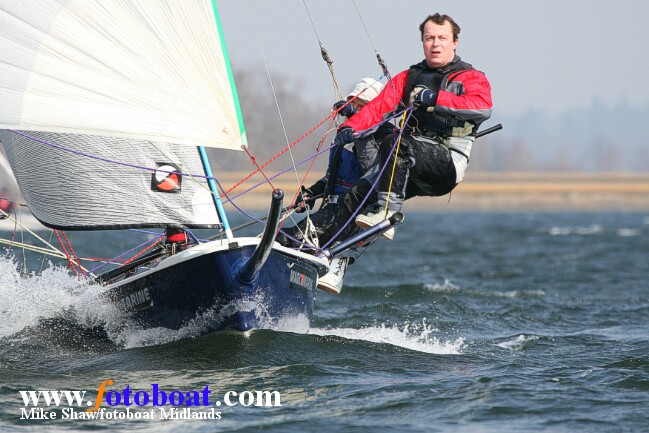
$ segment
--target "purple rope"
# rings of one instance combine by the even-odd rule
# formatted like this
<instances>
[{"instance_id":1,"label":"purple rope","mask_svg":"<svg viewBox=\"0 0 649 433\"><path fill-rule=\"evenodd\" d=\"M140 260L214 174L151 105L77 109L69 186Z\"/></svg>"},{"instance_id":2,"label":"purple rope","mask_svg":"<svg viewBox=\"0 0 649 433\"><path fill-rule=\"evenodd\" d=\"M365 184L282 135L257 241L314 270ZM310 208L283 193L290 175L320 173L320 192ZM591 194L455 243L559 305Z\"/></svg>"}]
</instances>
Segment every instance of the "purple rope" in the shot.
<instances>
[{"instance_id":1,"label":"purple rope","mask_svg":"<svg viewBox=\"0 0 649 433\"><path fill-rule=\"evenodd\" d=\"M268 179L273 180L278 177L300 166L323 153L329 151L333 146L333 142L332 145L314 154L295 164L290 166L284 170L280 171ZM238 194L233 196L231 200L233 200L237 198L266 183L264 180ZM226 200L229 201L230 199Z\"/></svg>"},{"instance_id":2,"label":"purple rope","mask_svg":"<svg viewBox=\"0 0 649 433\"><path fill-rule=\"evenodd\" d=\"M388 159L384 164L377 176L370 190L361 203L344 225L325 245L320 248L316 248L292 237L282 230L279 231L286 237L302 246L297 250L314 250L321 251L327 247L330 243L334 241L351 222L362 208L376 186L389 161ZM264 184L266 182L261 182L235 196L231 199L228 197L220 184L219 187L228 200L238 211L251 220L261 223L266 224L259 219L249 214L234 204L232 200ZM271 180L295 168L316 157L332 148L334 145L333 142L330 146L310 156L296 164L278 173L269 179ZM403 112L400 112L389 117L377 124L359 133L361 135L367 131L401 116ZM400 131L398 136L392 148L393 153L396 148L396 146L410 117L412 112L412 108L407 108L408 114L404 126Z\"/></svg>"},{"instance_id":3,"label":"purple rope","mask_svg":"<svg viewBox=\"0 0 649 433\"><path fill-rule=\"evenodd\" d=\"M259 223L263 223L261 220L249 214L235 204L233 200L253 190L266 183L265 181L256 184L231 198L228 196L225 189L217 178L211 176L196 174L187 174L175 171L163 170L109 159L64 147L56 144L45 141L16 130L10 130L11 132L37 142L57 149L66 152L108 163L155 172L161 172L171 174L177 174L181 176L188 176L210 180L214 180L225 198L224 203L231 203L233 207L246 217ZM359 206L342 228L319 250L323 249L336 239L355 217L368 199L371 192L376 186L387 165L387 160L378 175L370 190ZM272 180L299 166L329 150L334 146L332 142L330 146L277 173L269 179ZM361 134L376 126L387 122L401 115L401 112L388 118L368 129L360 132ZM150 242L147 241L115 257L111 261L121 257L130 252ZM305 244L280 230L286 236L290 239L303 245ZM87 272L90 273L107 265L107 262ZM402 128L392 150L396 149L396 145L403 132ZM410 117L412 109L408 108L409 113L406 122ZM314 249L308 245L307 249ZM192 237L196 238L191 232Z\"/></svg>"},{"instance_id":4,"label":"purple rope","mask_svg":"<svg viewBox=\"0 0 649 433\"><path fill-rule=\"evenodd\" d=\"M277 173L268 179L273 180L289 171L302 165L308 161L315 158L321 154L330 150L334 146L333 142L330 146L324 149L285 169ZM359 133L361 135L367 131L381 125L394 119L401 116L401 113L399 113L389 117L373 126ZM249 192L266 183L264 180L238 194L232 197L232 201L233 200ZM224 203L229 201L231 199L227 199Z\"/></svg>"},{"instance_id":5,"label":"purple rope","mask_svg":"<svg viewBox=\"0 0 649 433\"><path fill-rule=\"evenodd\" d=\"M376 178L370 190L350 217L340 230L334 234L326 244L321 247L324 249L330 245L348 226L352 222L363 207L378 183L391 158L387 158ZM407 117L392 147L391 153L393 153L403 134L405 127L407 124L412 113L412 107L406 109L408 113ZM401 115L402 112L394 116L395 117Z\"/></svg>"},{"instance_id":6,"label":"purple rope","mask_svg":"<svg viewBox=\"0 0 649 433\"><path fill-rule=\"evenodd\" d=\"M131 249L126 251L119 255L114 257L111 259L106 261L100 265L86 272L86 276L107 265L111 262L122 257L127 254L135 250L155 241L160 238L164 236L162 235L161 235L156 238L148 240L141 244L136 246Z\"/></svg>"},{"instance_id":7,"label":"purple rope","mask_svg":"<svg viewBox=\"0 0 649 433\"><path fill-rule=\"evenodd\" d=\"M140 169L155 172L160 172L172 174L178 174L182 176L191 176L206 179L214 179L213 177L202 175L190 175L175 171L161 170L157 168L146 167L114 160L90 154L68 148L42 140L15 130L9 130L16 134L30 139L36 142L55 148L59 150L78 155L105 162L124 166L132 168Z\"/></svg>"}]
</instances>

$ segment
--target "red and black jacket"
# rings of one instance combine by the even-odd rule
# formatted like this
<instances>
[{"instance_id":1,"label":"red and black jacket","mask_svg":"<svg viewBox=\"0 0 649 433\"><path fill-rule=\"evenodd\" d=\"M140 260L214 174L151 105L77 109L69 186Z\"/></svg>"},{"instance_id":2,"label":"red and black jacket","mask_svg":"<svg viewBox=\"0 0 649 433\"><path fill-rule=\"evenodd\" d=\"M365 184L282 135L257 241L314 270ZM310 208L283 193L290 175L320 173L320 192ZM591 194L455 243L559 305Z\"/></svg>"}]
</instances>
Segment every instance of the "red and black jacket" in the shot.
<instances>
[{"instance_id":1,"label":"red and black jacket","mask_svg":"<svg viewBox=\"0 0 649 433\"><path fill-rule=\"evenodd\" d=\"M397 75L386 85L381 93L341 127L349 126L356 131L362 131L382 121L384 114L390 113L402 106L410 106L412 90L418 86L425 86L438 92L436 104L432 110L421 107L413 112L414 119L408 124L414 133L425 135L459 136L474 135L479 125L490 117L492 108L491 89L489 82L484 74L455 56L454 60L444 67L435 69L428 67L424 61Z\"/></svg>"}]
</instances>

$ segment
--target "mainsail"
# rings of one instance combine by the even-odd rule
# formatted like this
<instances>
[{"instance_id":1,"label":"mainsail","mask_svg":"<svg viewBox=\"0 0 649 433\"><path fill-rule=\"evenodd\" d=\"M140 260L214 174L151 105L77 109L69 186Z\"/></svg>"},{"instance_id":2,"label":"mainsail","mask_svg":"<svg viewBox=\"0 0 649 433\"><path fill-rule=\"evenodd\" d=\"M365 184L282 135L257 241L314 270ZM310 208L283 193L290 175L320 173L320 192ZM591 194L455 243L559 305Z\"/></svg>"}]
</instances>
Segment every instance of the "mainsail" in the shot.
<instances>
[{"instance_id":1,"label":"mainsail","mask_svg":"<svg viewBox=\"0 0 649 433\"><path fill-rule=\"evenodd\" d=\"M220 28L216 5L208 0L101 0L0 0L0 130L0 136L25 199L37 218L47 225L59 228L117 228L179 224L197 227L210 227L218 223L197 146L239 150L247 144L235 87ZM178 177L182 185L164 191ZM197 176L181 176L177 173L190 173Z\"/></svg>"},{"instance_id":2,"label":"mainsail","mask_svg":"<svg viewBox=\"0 0 649 433\"><path fill-rule=\"evenodd\" d=\"M204 173L197 147L185 146L172 146L166 143L143 141L122 138L51 133L36 131L0 131L0 137L23 195L34 215L47 226L60 229L108 229L173 225L212 228L219 222L208 184L204 177L183 176L178 173Z\"/></svg>"}]
</instances>

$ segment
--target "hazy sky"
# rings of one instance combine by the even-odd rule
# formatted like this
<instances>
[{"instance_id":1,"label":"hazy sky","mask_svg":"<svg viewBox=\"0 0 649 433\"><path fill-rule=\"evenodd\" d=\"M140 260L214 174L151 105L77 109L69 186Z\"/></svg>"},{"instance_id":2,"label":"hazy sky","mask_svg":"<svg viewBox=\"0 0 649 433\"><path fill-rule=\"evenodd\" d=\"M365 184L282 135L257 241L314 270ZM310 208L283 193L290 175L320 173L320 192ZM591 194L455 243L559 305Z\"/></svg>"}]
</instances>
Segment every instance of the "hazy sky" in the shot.
<instances>
[{"instance_id":1,"label":"hazy sky","mask_svg":"<svg viewBox=\"0 0 649 433\"><path fill-rule=\"evenodd\" d=\"M643 106L649 103L649 2L642 0L547 0L539 1L517 0L400 0L355 0L361 19L351 0L217 0L226 40L232 63L240 67L259 64L260 74L264 74L262 50L271 69L300 79L305 97L320 100L333 100L333 93L330 75L320 55L317 39L305 7L306 3L319 37L332 56L340 86L346 91L363 76L380 77L381 71L376 61L373 44L385 60L392 76L423 59L418 26L429 13L440 12L453 16L462 28L457 53L487 75L492 85L495 107L499 115L518 115L529 109L540 109L556 115L570 108L588 106L596 100L611 106L623 101ZM367 27L369 35L365 32L361 18Z\"/></svg>"}]
</instances>

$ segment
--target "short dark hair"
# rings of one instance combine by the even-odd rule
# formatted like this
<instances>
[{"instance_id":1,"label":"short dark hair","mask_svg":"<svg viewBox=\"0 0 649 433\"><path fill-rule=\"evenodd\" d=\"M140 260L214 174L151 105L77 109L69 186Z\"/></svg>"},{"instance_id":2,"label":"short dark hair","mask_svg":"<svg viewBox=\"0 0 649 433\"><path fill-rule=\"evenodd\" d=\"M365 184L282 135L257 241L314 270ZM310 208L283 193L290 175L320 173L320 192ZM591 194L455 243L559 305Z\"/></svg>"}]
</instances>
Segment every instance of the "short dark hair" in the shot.
<instances>
[{"instance_id":1,"label":"short dark hair","mask_svg":"<svg viewBox=\"0 0 649 433\"><path fill-rule=\"evenodd\" d=\"M423 39L424 26L429 20L438 25L442 25L446 22L450 23L452 28L453 38L454 42L458 40L458 36L461 30L460 26L457 24L453 18L445 14L434 13L434 15L430 15L420 24L419 28L421 35L422 41Z\"/></svg>"}]
</instances>

